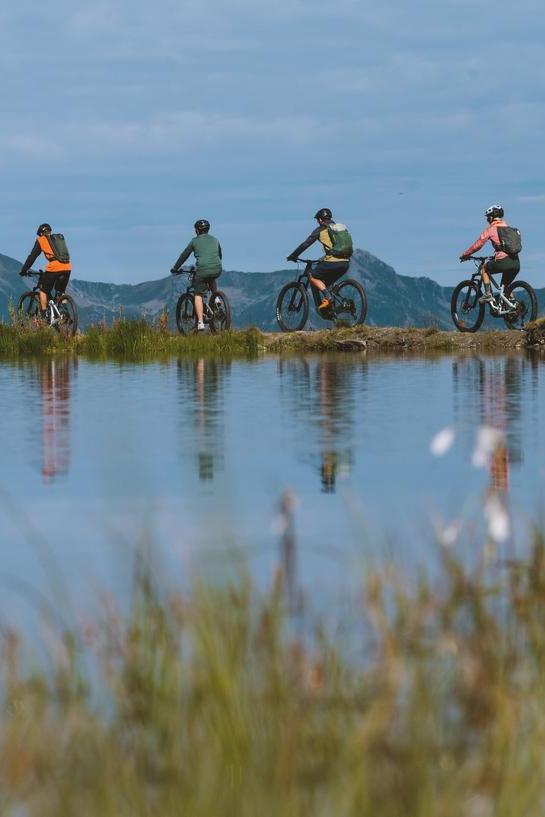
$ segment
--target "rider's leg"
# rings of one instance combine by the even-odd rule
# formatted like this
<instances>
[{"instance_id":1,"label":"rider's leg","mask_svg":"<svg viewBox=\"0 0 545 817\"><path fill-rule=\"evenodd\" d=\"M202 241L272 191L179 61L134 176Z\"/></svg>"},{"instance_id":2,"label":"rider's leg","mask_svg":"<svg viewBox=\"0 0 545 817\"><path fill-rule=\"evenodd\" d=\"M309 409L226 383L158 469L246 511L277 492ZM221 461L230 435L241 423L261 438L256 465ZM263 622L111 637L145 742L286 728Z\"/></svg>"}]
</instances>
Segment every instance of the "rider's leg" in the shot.
<instances>
[{"instance_id":1,"label":"rider's leg","mask_svg":"<svg viewBox=\"0 0 545 817\"><path fill-rule=\"evenodd\" d=\"M342 262L320 262L314 269L314 276L310 277L311 283L315 284L320 292L323 300L319 307L320 311L328 308L334 298L329 288L341 277L345 274L348 268L348 263Z\"/></svg>"},{"instance_id":2,"label":"rider's leg","mask_svg":"<svg viewBox=\"0 0 545 817\"><path fill-rule=\"evenodd\" d=\"M201 294L195 294L194 298L195 306L195 310L197 318L197 328L199 331L204 330L203 313L203 299Z\"/></svg>"},{"instance_id":3,"label":"rider's leg","mask_svg":"<svg viewBox=\"0 0 545 817\"><path fill-rule=\"evenodd\" d=\"M49 299L51 298L51 293L52 289L55 284L56 276L54 273L48 273L46 272L41 275L39 284L40 288L38 292L42 317L45 317L45 313L47 309Z\"/></svg>"},{"instance_id":4,"label":"rider's leg","mask_svg":"<svg viewBox=\"0 0 545 817\"><path fill-rule=\"evenodd\" d=\"M479 299L479 303L490 303L493 301L493 297L491 289L491 285L489 276L486 270L486 268L489 262L484 262L482 268L482 279L484 286L484 293Z\"/></svg>"}]
</instances>

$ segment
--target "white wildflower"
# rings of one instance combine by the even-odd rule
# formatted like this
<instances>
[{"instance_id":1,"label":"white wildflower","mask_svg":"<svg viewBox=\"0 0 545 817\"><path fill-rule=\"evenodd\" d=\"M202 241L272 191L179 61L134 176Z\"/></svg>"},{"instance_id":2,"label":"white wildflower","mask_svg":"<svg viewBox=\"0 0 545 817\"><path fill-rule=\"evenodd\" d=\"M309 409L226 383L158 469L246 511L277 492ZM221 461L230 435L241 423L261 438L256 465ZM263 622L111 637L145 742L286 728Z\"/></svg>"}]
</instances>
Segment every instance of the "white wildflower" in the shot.
<instances>
[{"instance_id":1,"label":"white wildflower","mask_svg":"<svg viewBox=\"0 0 545 817\"><path fill-rule=\"evenodd\" d=\"M509 516L505 507L502 503L497 495L493 494L487 498L484 507L484 511L488 524L488 532L491 540L498 543L506 541L510 534L510 523Z\"/></svg>"},{"instance_id":2,"label":"white wildflower","mask_svg":"<svg viewBox=\"0 0 545 817\"><path fill-rule=\"evenodd\" d=\"M451 425L440 430L433 438L430 443L430 450L433 455L437 457L442 456L447 453L453 444L456 436L454 428Z\"/></svg>"}]
</instances>

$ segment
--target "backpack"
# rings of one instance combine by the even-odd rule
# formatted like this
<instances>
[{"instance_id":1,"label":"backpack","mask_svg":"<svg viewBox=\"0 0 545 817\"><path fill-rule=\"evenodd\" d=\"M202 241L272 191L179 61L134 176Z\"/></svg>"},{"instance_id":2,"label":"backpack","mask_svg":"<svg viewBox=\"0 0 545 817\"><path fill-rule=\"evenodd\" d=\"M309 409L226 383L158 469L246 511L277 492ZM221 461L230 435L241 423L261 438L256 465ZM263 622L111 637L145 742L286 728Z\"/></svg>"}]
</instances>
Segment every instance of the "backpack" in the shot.
<instances>
[{"instance_id":1,"label":"backpack","mask_svg":"<svg viewBox=\"0 0 545 817\"><path fill-rule=\"evenodd\" d=\"M335 223L328 226L328 233L332 243L332 247L329 253L335 257L340 258L349 259L353 253L353 245L352 238L345 224Z\"/></svg>"},{"instance_id":2,"label":"backpack","mask_svg":"<svg viewBox=\"0 0 545 817\"><path fill-rule=\"evenodd\" d=\"M56 261L63 263L68 263L70 260L70 254L63 234L50 234L48 237L49 242Z\"/></svg>"},{"instance_id":3,"label":"backpack","mask_svg":"<svg viewBox=\"0 0 545 817\"><path fill-rule=\"evenodd\" d=\"M500 249L511 256L516 256L522 251L522 242L520 230L510 226L499 226L497 229L500 242Z\"/></svg>"}]
</instances>

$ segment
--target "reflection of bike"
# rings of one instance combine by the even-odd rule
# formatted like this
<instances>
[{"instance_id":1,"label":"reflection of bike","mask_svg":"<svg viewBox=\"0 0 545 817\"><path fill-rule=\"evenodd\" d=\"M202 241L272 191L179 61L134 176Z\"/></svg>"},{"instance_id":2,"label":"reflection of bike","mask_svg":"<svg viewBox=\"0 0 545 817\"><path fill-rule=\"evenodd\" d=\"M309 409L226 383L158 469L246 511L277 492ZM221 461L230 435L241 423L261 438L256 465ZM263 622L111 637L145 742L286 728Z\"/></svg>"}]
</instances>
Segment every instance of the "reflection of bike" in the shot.
<instances>
[{"instance_id":1,"label":"reflection of bike","mask_svg":"<svg viewBox=\"0 0 545 817\"><path fill-rule=\"evenodd\" d=\"M536 319L537 315L537 300L535 292L529 284L521 280L517 280L505 287L498 285L493 276L488 273L493 287L496 292L490 305L490 315L495 318L502 318L509 329L517 329L522 330L526 324ZM482 324L485 314L485 304L479 303L479 299L482 295L482 277L483 265L489 259L486 257L470 256L478 268L469 280L463 281L456 286L451 297L451 313L453 321L457 329L462 332L476 332Z\"/></svg>"},{"instance_id":2,"label":"reflection of bike","mask_svg":"<svg viewBox=\"0 0 545 817\"><path fill-rule=\"evenodd\" d=\"M76 304L70 296L65 293L60 294L56 292L54 298L50 297L44 319L47 324L62 334L68 336L76 334L78 325L78 316ZM39 296L42 275L48 274L40 270L38 273L26 273L27 277L36 278L37 282L33 290L23 293L18 302L17 313L19 320L27 320L31 319L42 320Z\"/></svg>"},{"instance_id":3,"label":"reflection of bike","mask_svg":"<svg viewBox=\"0 0 545 817\"><path fill-rule=\"evenodd\" d=\"M226 295L215 288L215 285L207 284L207 290L210 294L207 303L203 296L203 322L209 326L211 333L216 334L231 327L231 315L230 306ZM195 272L195 266L186 270L182 268L173 274L188 274L188 286L185 292L179 297L176 307L176 323L180 334L187 335L196 331L197 323L197 317L195 309L195 292L194 288Z\"/></svg>"},{"instance_id":4,"label":"reflection of bike","mask_svg":"<svg viewBox=\"0 0 545 817\"><path fill-rule=\"evenodd\" d=\"M320 303L320 297L318 291L315 287L311 287L314 302L317 312L322 319L333 321L338 321L350 326L361 324L365 321L367 309L367 299L365 291L361 284L353 279L345 278L328 288L333 296L331 306L323 310L318 310ZM296 281L288 283L281 289L276 302L276 318L281 329L285 332L301 331L309 318L309 304L308 289L310 285L309 277L313 266L317 261L306 259L296 259L306 264L305 268Z\"/></svg>"}]
</instances>

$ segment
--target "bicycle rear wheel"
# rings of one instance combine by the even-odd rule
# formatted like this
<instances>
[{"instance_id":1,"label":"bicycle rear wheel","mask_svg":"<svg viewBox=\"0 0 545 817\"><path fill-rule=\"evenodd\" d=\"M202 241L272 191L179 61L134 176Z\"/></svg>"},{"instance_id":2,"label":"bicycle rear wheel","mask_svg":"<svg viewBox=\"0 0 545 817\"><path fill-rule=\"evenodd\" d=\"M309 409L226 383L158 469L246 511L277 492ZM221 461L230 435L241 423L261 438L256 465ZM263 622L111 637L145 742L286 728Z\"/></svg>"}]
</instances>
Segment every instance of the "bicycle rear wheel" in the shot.
<instances>
[{"instance_id":1,"label":"bicycle rear wheel","mask_svg":"<svg viewBox=\"0 0 545 817\"><path fill-rule=\"evenodd\" d=\"M231 314L229 302L224 292L218 290L210 295L209 308L212 314L208 321L210 330L214 334L228 330L231 325Z\"/></svg>"},{"instance_id":2,"label":"bicycle rear wheel","mask_svg":"<svg viewBox=\"0 0 545 817\"><path fill-rule=\"evenodd\" d=\"M299 331L303 329L307 321L309 312L309 304L307 292L304 286L296 282L292 282L285 285L281 290L278 296L276 304L276 315L277 321L282 331L287 332Z\"/></svg>"},{"instance_id":3,"label":"bicycle rear wheel","mask_svg":"<svg viewBox=\"0 0 545 817\"><path fill-rule=\"evenodd\" d=\"M470 280L465 280L458 284L453 291L451 299L451 315L455 326L461 332L476 332L480 327L484 319L485 311L484 304L479 304L480 291L476 284Z\"/></svg>"},{"instance_id":4,"label":"bicycle rear wheel","mask_svg":"<svg viewBox=\"0 0 545 817\"><path fill-rule=\"evenodd\" d=\"M537 316L537 300L535 292L529 284L523 281L518 281L505 288L505 296L512 300L516 301L516 308L513 313L504 316L504 322L509 329L514 329L522 330L530 322L535 320Z\"/></svg>"},{"instance_id":5,"label":"bicycle rear wheel","mask_svg":"<svg viewBox=\"0 0 545 817\"><path fill-rule=\"evenodd\" d=\"M67 337L74 336L78 328L78 314L76 305L71 296L64 294L59 298L57 305L62 318L54 325L59 333Z\"/></svg>"},{"instance_id":6,"label":"bicycle rear wheel","mask_svg":"<svg viewBox=\"0 0 545 817\"><path fill-rule=\"evenodd\" d=\"M365 291L362 285L356 280L347 278L337 285L332 286L332 291L336 296L334 307L335 320L341 321L349 326L353 326L364 323L367 311L367 299Z\"/></svg>"},{"instance_id":7,"label":"bicycle rear wheel","mask_svg":"<svg viewBox=\"0 0 545 817\"><path fill-rule=\"evenodd\" d=\"M37 319L41 317L41 313L38 293L34 291L27 291L20 297L17 308L17 317L18 321L23 322L33 319Z\"/></svg>"},{"instance_id":8,"label":"bicycle rear wheel","mask_svg":"<svg viewBox=\"0 0 545 817\"><path fill-rule=\"evenodd\" d=\"M179 332L184 335L187 335L196 330L197 321L193 296L187 293L182 294L178 300L176 308L176 322Z\"/></svg>"}]
</instances>

